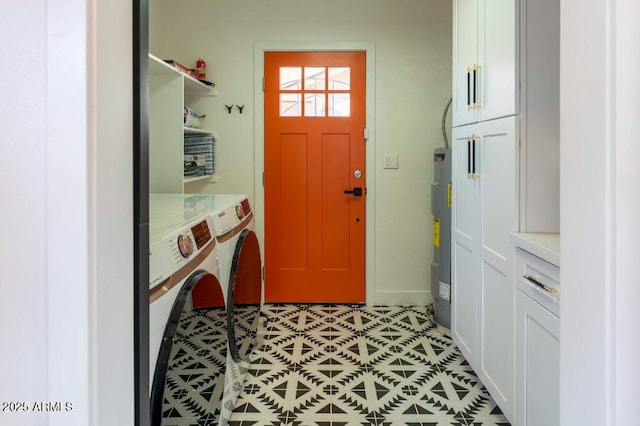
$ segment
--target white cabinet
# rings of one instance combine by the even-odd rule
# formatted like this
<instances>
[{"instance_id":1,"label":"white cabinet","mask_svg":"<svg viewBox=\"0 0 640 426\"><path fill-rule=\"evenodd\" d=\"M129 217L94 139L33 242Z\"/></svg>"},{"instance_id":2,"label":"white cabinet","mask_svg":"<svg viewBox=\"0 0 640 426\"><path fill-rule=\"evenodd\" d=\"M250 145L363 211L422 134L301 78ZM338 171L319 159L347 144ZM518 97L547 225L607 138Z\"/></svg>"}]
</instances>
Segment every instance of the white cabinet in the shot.
<instances>
[{"instance_id":1,"label":"white cabinet","mask_svg":"<svg viewBox=\"0 0 640 426\"><path fill-rule=\"evenodd\" d=\"M516 144L518 132L517 117L511 117L454 128L453 135L452 276L453 284L452 311L452 333L456 343L487 389L509 419L513 418L514 406L514 333L513 323L514 311L513 254L510 235L517 227L516 166Z\"/></svg>"},{"instance_id":2,"label":"white cabinet","mask_svg":"<svg viewBox=\"0 0 640 426\"><path fill-rule=\"evenodd\" d=\"M516 310L517 314L516 325L518 330L517 337L517 401L516 426L559 426L559 420L559 318L536 303L522 292L518 292Z\"/></svg>"},{"instance_id":3,"label":"white cabinet","mask_svg":"<svg viewBox=\"0 0 640 426\"><path fill-rule=\"evenodd\" d=\"M526 251L516 248L516 281L517 285L516 306L516 419L515 424L519 426L558 426L560 422L559 373L560 330L559 267L533 255Z\"/></svg>"},{"instance_id":4,"label":"white cabinet","mask_svg":"<svg viewBox=\"0 0 640 426\"><path fill-rule=\"evenodd\" d=\"M195 102L199 99L215 96L215 92L212 88L185 74L152 55L149 56L149 188L151 193L183 193L189 181L184 179L184 132L212 133L210 129L185 129L183 125L183 107L190 102ZM212 176L206 176L201 178L211 180Z\"/></svg>"},{"instance_id":5,"label":"white cabinet","mask_svg":"<svg viewBox=\"0 0 640 426\"><path fill-rule=\"evenodd\" d=\"M558 232L559 221L559 0L453 0L453 138L452 283L452 334L459 348L508 419L520 425L525 417L516 414L516 376L520 377L529 366L516 363L516 322L521 328L523 319L522 309L530 306L520 300L516 321L516 288L523 279L520 274L514 282L514 254L510 244L512 231ZM539 303L540 291L522 287L517 297ZM533 378L527 399L545 398L536 394L544 378ZM523 337L522 330L518 329L518 339L541 339L532 326L524 331L533 331L530 336ZM546 424L540 417L527 424ZM518 340L518 351L524 344Z\"/></svg>"},{"instance_id":6,"label":"white cabinet","mask_svg":"<svg viewBox=\"0 0 640 426\"><path fill-rule=\"evenodd\" d=\"M517 114L519 110L518 40L519 16L518 0L455 0L453 11L453 89L452 119L453 125L457 126Z\"/></svg>"}]
</instances>

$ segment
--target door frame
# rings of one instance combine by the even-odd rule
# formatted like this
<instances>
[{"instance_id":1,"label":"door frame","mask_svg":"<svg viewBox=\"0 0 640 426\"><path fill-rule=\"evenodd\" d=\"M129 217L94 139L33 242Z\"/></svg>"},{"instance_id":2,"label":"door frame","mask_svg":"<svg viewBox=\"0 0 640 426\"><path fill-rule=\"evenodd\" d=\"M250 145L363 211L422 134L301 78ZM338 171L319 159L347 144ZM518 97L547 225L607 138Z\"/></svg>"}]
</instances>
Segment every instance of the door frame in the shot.
<instances>
[{"instance_id":1,"label":"door frame","mask_svg":"<svg viewBox=\"0 0 640 426\"><path fill-rule=\"evenodd\" d=\"M256 232L260 241L262 259L264 259L264 241L265 209L263 179L264 163L264 128L265 120L263 83L264 67L264 53L272 51L364 51L366 55L366 78L365 105L366 110L365 125L369 132L369 136L366 142L367 193L365 207L366 212L365 247L365 291L366 305L374 305L375 285L375 270L374 266L375 248L375 128L375 42L292 42L276 41L274 42L257 42L254 47L254 132L254 213Z\"/></svg>"}]
</instances>

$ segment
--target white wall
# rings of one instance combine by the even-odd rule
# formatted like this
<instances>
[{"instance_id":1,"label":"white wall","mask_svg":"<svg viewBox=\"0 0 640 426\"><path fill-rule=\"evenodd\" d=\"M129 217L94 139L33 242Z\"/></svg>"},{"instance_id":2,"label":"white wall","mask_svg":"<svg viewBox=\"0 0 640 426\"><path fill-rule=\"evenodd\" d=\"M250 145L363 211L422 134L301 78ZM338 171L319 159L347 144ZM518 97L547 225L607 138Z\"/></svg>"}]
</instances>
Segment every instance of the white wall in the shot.
<instances>
[{"instance_id":1,"label":"white wall","mask_svg":"<svg viewBox=\"0 0 640 426\"><path fill-rule=\"evenodd\" d=\"M39 425L133 425L132 198L131 1L117 0L100 10L92 0L44 0L1 4L0 9L0 33L3 64L14 64L15 71L5 66L0 84L1 159L0 180L3 208L0 224L0 262L2 272L0 306L0 401L29 403L28 412L0 412L0 424ZM71 412L32 412L34 402L72 403Z\"/></svg>"},{"instance_id":2,"label":"white wall","mask_svg":"<svg viewBox=\"0 0 640 426\"><path fill-rule=\"evenodd\" d=\"M637 421L637 407L638 395L637 386L640 381L640 370L638 363L640 356L640 340L636 328L638 317L637 305L640 298L640 287L637 282L638 260L637 249L640 238L640 170L636 162L640 155L640 146L637 142L637 120L640 115L640 105L630 97L629 93L640 94L640 80L637 76L637 71L640 67L640 52L637 47L637 40L640 40L640 28L637 24L640 17L640 2L631 0L616 3L615 19L616 59L616 134L617 138L616 157L616 263L614 267L616 280L615 309L615 346L613 360L615 367L615 389L611 389L614 395L616 424L623 425L632 424Z\"/></svg>"},{"instance_id":3,"label":"white wall","mask_svg":"<svg viewBox=\"0 0 640 426\"><path fill-rule=\"evenodd\" d=\"M1 197L3 206L0 223L0 266L2 272L0 306L0 401L30 401L47 399L47 314L46 187L46 120L41 119L45 116L46 64L45 38L46 2L42 0L15 4L3 3L0 7L0 36L3 40L0 49L4 63L31 64L18 72L3 71L0 81L0 127L0 156L2 163L0 170ZM21 413L0 412L0 424L21 424L26 426L40 424L47 419L44 415L27 417ZM30 31L23 32L28 23L32 23Z\"/></svg>"},{"instance_id":4,"label":"white wall","mask_svg":"<svg viewBox=\"0 0 640 426\"><path fill-rule=\"evenodd\" d=\"M87 110L89 116L88 191L90 209L89 213L90 295L89 299L91 351L90 368L90 395L92 399L92 426L133 425L134 421L133 314L133 262L134 258L133 247L133 129L132 0L91 0L92 5L89 28L89 60L90 80Z\"/></svg>"},{"instance_id":5,"label":"white wall","mask_svg":"<svg viewBox=\"0 0 640 426\"><path fill-rule=\"evenodd\" d=\"M581 1L563 1L561 8L561 149L561 260L562 305L561 324L561 424L606 425L607 370L608 366L606 342L611 338L611 316L607 283L611 259L610 249L611 223L606 207L612 202L609 175L611 145L611 136L607 127L607 115L611 113L607 98L612 83L606 80L607 55L605 11L605 2L591 2L591 7L583 8ZM583 65L588 61L594 61L589 67ZM573 14L578 6L582 13ZM583 324L581 316L587 318Z\"/></svg>"},{"instance_id":6,"label":"white wall","mask_svg":"<svg viewBox=\"0 0 640 426\"><path fill-rule=\"evenodd\" d=\"M432 178L432 149L443 145L440 124L442 111L451 94L451 2L447 0L374 0L330 1L260 0L246 1L224 0L212 2L207 0L152 0L150 6L152 12L150 51L160 57L175 59L191 67L200 54L207 60L207 79L215 82L220 95L206 107L207 119L219 136L217 144L219 182L200 189L209 192L244 192L254 196L262 187L254 187L254 169L263 167L254 163L254 92L254 44L277 41L315 44L337 42L374 42L376 55L375 76L375 161L368 165L368 188L375 196L375 206L369 217L375 216L375 232L368 236L367 249L374 250L375 277L368 277L368 285L375 283L375 303L418 303L430 300L430 262L432 255L430 200L430 185ZM384 153L398 153L400 169L382 170ZM245 105L244 114L228 114L223 104Z\"/></svg>"},{"instance_id":7,"label":"white wall","mask_svg":"<svg viewBox=\"0 0 640 426\"><path fill-rule=\"evenodd\" d=\"M639 192L640 172L638 166L637 119L640 109L633 95L640 92L636 69L640 64L637 42L640 34L637 24L640 14L640 4L635 0L563 0L561 8L561 206L562 263L561 272L562 293L560 375L561 390L561 425L609 426L637 424L640 341L637 330L640 289L637 278L640 202Z\"/></svg>"}]
</instances>

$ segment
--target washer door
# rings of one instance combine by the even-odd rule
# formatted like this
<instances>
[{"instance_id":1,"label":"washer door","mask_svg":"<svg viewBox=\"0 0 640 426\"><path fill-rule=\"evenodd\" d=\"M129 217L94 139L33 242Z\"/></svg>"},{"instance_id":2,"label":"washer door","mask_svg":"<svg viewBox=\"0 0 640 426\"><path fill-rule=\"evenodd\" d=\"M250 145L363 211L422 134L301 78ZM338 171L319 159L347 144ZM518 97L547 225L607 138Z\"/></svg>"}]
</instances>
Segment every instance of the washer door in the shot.
<instances>
[{"instance_id":1,"label":"washer door","mask_svg":"<svg viewBox=\"0 0 640 426\"><path fill-rule=\"evenodd\" d=\"M257 334L260 316L260 307L262 288L261 259L259 245L255 232L245 228L240 234L235 249L231 267L227 301L227 310L229 341L229 347L234 361L239 362L247 359L252 352L257 342Z\"/></svg>"},{"instance_id":2,"label":"washer door","mask_svg":"<svg viewBox=\"0 0 640 426\"><path fill-rule=\"evenodd\" d=\"M179 417L191 424L206 420L207 424L218 424L212 417L218 417L221 409L226 367L228 324L222 289L217 278L206 270L196 270L185 282L174 303L166 325L155 370L151 392L151 426L163 425L163 417ZM192 291L197 286L208 290L210 306L205 310L194 310L191 301ZM193 399L188 395L199 395ZM206 419L201 418L206 412Z\"/></svg>"}]
</instances>

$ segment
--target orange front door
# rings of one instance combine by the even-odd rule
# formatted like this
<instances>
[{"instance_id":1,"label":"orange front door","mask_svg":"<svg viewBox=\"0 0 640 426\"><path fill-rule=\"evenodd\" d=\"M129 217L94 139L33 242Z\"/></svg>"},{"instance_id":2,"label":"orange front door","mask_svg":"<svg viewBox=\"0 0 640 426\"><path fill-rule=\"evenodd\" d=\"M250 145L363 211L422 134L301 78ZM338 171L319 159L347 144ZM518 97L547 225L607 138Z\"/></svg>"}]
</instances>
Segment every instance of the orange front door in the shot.
<instances>
[{"instance_id":1,"label":"orange front door","mask_svg":"<svg viewBox=\"0 0 640 426\"><path fill-rule=\"evenodd\" d=\"M365 52L269 52L265 55L265 302L302 302L365 303L365 203L366 185L364 128L365 124Z\"/></svg>"}]
</instances>

